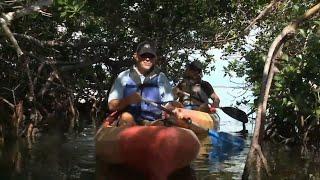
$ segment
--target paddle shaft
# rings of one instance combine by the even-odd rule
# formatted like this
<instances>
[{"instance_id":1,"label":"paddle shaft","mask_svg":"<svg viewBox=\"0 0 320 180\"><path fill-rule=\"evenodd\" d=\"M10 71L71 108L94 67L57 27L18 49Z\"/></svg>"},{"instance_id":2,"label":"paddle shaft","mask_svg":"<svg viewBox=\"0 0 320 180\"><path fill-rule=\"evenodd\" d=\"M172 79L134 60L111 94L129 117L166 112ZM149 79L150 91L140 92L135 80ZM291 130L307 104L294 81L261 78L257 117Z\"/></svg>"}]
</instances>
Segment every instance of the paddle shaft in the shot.
<instances>
[{"instance_id":1,"label":"paddle shaft","mask_svg":"<svg viewBox=\"0 0 320 180\"><path fill-rule=\"evenodd\" d=\"M216 141L212 141L226 144L232 144L238 146L238 145L234 143L234 140L232 140L234 136L230 134L222 132L218 132L212 129L207 129L199 126L193 123L191 119L185 122L189 125L189 128L187 129L192 129L190 130L200 132L202 133L206 133ZM173 111L170 110L164 106L153 101L142 98L142 101L146 101L145 102L150 104L172 115L174 115ZM172 121L170 122L174 123L176 122ZM238 139L237 141L239 141Z\"/></svg>"},{"instance_id":2,"label":"paddle shaft","mask_svg":"<svg viewBox=\"0 0 320 180\"><path fill-rule=\"evenodd\" d=\"M145 102L150 104L156 107L157 107L162 110L166 112L171 115L174 115L174 113L163 105L161 104L159 104L153 101L143 98L142 97L142 101L146 101Z\"/></svg>"},{"instance_id":3,"label":"paddle shaft","mask_svg":"<svg viewBox=\"0 0 320 180\"><path fill-rule=\"evenodd\" d=\"M215 145L221 145L221 143L231 145L236 147L240 147L242 148L244 143L243 139L240 138L227 133L222 132L218 132L212 129L207 129L200 127L192 122L192 120L189 120L185 122L190 125L188 126L193 126L193 128L197 128L204 132L207 132L209 136L210 136L215 140L212 142L220 143ZM142 101L146 101L145 102L150 104L172 115L174 115L173 111L170 110L164 106L153 101L146 99L142 98Z\"/></svg>"},{"instance_id":4,"label":"paddle shaft","mask_svg":"<svg viewBox=\"0 0 320 180\"><path fill-rule=\"evenodd\" d=\"M160 109L161 110L162 110L166 112L171 115L175 115L175 113L171 110L165 107L164 105L156 103L156 102L143 98L142 97L142 101L143 101L152 105ZM185 122L190 125L196 126L198 126L194 124L191 119L189 119Z\"/></svg>"},{"instance_id":5,"label":"paddle shaft","mask_svg":"<svg viewBox=\"0 0 320 180\"><path fill-rule=\"evenodd\" d=\"M244 123L246 123L248 122L248 118L245 112L239 109L232 107L214 107L217 108L221 109L224 113L225 113L235 119ZM199 98L192 95L191 94L184 91L178 89L178 92L195 100L202 102L203 101Z\"/></svg>"}]
</instances>

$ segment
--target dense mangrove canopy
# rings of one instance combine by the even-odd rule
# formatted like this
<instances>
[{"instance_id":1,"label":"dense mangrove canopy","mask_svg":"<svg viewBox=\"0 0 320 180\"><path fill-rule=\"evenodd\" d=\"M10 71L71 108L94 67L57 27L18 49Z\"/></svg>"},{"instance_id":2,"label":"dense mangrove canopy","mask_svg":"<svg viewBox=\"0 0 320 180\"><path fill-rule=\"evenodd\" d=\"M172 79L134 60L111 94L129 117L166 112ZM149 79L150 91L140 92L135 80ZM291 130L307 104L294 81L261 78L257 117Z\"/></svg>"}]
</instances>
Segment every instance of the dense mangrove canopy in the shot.
<instances>
[{"instance_id":1,"label":"dense mangrove canopy","mask_svg":"<svg viewBox=\"0 0 320 180\"><path fill-rule=\"evenodd\" d=\"M201 0L154 1L102 0L13 0L0 2L1 19L0 40L0 128L2 138L9 135L22 136L31 136L37 132L54 127L62 127L71 132L79 127L79 112L91 111L91 118L100 119L105 116L106 106L104 102L109 89L118 73L132 65L132 56L136 43L147 38L155 40L159 49L159 64L163 70L174 83L178 81L187 62L197 54L205 58L205 65L217 61L207 50L214 48L224 48L225 60L236 54L239 58L232 59L226 70L226 75L231 75L234 71L238 77L246 77L248 87L252 87L254 98L258 99L261 84L263 65L272 42L287 24L300 16L318 1L313 0L269 1L262 0L244 1L219 0L213 1ZM320 26L319 13L308 20L303 22L296 33L286 40L276 64L278 70L271 87L267 111L266 136L284 142L298 143L307 142L318 143L320 106L319 83L320 71L319 55L320 41ZM256 39L254 44L248 44L247 38ZM82 109L83 105L78 103L84 99L87 109ZM257 104L247 104L255 111ZM245 99L242 103L248 103Z\"/></svg>"}]
</instances>

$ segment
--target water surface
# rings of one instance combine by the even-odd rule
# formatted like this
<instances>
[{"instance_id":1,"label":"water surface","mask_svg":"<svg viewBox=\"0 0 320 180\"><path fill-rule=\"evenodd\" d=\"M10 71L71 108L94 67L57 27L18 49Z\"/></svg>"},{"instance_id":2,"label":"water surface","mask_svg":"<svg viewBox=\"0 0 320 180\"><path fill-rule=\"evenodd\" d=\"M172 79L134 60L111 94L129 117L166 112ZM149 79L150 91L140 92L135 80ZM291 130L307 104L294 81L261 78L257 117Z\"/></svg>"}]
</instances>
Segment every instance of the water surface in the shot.
<instances>
[{"instance_id":1,"label":"water surface","mask_svg":"<svg viewBox=\"0 0 320 180\"><path fill-rule=\"evenodd\" d=\"M43 179L47 180L84 179L96 179L99 166L95 158L94 131L92 127L88 126L82 133L76 136L65 137L53 135L46 135L33 142L23 140L0 147L0 179ZM246 144L242 151L217 151L212 147L208 138L201 141L202 145L201 151L198 158L189 167L176 172L169 179L211 180L209 179L241 179L241 177L250 143L250 136L245 139ZM319 153L315 151L308 151L301 157L301 148L289 148L284 146L271 144L265 147L267 152L265 153L272 171L272 179L319 179L320 165ZM108 169L111 173L130 174L130 179L141 179L138 173L131 173L131 170L123 167L112 167ZM233 131L241 130L241 126L236 126ZM222 123L221 130L225 130ZM234 124L236 122L225 122Z\"/></svg>"}]
</instances>

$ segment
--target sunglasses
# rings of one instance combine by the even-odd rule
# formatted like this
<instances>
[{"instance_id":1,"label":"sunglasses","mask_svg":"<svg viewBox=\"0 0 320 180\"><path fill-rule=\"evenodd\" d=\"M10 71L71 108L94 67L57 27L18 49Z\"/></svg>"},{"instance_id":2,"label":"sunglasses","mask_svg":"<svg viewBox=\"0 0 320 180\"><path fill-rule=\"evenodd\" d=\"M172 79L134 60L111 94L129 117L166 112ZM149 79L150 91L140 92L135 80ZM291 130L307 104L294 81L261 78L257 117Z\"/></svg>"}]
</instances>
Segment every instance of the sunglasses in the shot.
<instances>
[{"instance_id":1,"label":"sunglasses","mask_svg":"<svg viewBox=\"0 0 320 180\"><path fill-rule=\"evenodd\" d=\"M148 58L151 59L155 58L155 55L147 53L143 54L141 54L140 57L144 59Z\"/></svg>"}]
</instances>

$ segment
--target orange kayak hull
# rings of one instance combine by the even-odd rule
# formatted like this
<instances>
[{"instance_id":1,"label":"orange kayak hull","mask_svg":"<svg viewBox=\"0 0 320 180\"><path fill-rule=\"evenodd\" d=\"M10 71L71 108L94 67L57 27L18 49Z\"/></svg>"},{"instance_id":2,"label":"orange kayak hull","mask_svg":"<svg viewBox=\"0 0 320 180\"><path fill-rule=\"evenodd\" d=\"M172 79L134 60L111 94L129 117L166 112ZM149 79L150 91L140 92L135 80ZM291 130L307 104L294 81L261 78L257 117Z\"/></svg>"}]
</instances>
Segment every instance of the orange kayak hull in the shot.
<instances>
[{"instance_id":1,"label":"orange kayak hull","mask_svg":"<svg viewBox=\"0 0 320 180\"><path fill-rule=\"evenodd\" d=\"M218 122L211 116L208 113L199 111L186 109L182 108L177 108L178 117L189 119L196 125L202 128L207 129L216 129L218 125Z\"/></svg>"},{"instance_id":2,"label":"orange kayak hull","mask_svg":"<svg viewBox=\"0 0 320 180\"><path fill-rule=\"evenodd\" d=\"M123 164L141 172L151 179L165 179L173 172L190 164L198 155L200 147L200 143L196 135L190 130L182 128L176 127L152 126L135 126L131 127L104 127L96 136L96 154L98 159L110 164Z\"/></svg>"}]
</instances>

